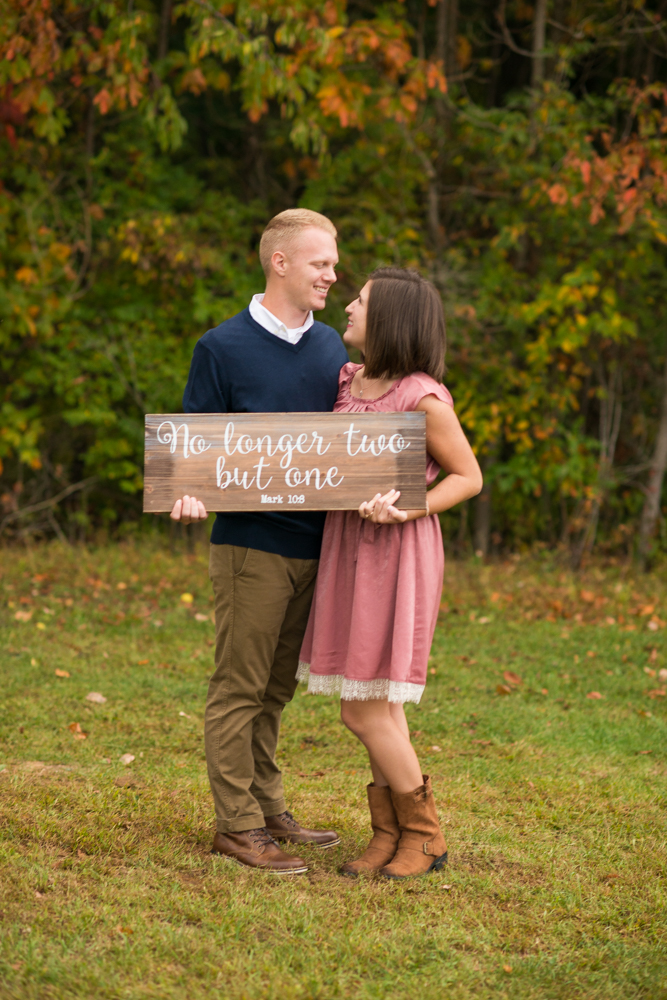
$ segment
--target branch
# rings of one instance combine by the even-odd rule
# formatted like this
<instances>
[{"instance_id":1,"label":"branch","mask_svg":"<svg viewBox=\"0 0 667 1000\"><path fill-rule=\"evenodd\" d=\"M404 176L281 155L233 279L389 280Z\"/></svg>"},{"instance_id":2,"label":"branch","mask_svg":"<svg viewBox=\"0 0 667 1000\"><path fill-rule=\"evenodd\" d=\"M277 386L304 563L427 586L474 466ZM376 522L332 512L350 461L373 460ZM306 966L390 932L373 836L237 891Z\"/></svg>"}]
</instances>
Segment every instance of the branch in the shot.
<instances>
[{"instance_id":1,"label":"branch","mask_svg":"<svg viewBox=\"0 0 667 1000\"><path fill-rule=\"evenodd\" d=\"M507 0L501 0L500 6L496 15L498 22L500 26L504 42L513 52L532 59L534 55L532 51L523 49L516 45L507 26L505 13Z\"/></svg>"},{"instance_id":2,"label":"branch","mask_svg":"<svg viewBox=\"0 0 667 1000\"><path fill-rule=\"evenodd\" d=\"M99 477L93 476L78 483L70 485L54 497L50 499L31 505L10 513L0 522L0 535L6 526L15 520L25 515L49 509L55 506L64 499L75 492L81 490L97 481Z\"/></svg>"},{"instance_id":3,"label":"branch","mask_svg":"<svg viewBox=\"0 0 667 1000\"><path fill-rule=\"evenodd\" d=\"M250 37L246 35L231 21L205 0L192 0L192 2L206 11L218 20L222 21L226 26L236 32L240 38L246 41L251 41Z\"/></svg>"}]
</instances>

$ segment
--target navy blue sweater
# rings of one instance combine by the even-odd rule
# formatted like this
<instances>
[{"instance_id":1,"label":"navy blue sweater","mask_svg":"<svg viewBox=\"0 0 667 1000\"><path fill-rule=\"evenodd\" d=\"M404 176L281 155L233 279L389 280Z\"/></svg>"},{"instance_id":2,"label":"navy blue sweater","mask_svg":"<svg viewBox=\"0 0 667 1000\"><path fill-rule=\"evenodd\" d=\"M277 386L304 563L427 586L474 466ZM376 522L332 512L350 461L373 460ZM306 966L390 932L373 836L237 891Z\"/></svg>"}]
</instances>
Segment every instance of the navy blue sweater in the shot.
<instances>
[{"instance_id":1,"label":"navy blue sweater","mask_svg":"<svg viewBox=\"0 0 667 1000\"><path fill-rule=\"evenodd\" d=\"M183 408L185 413L215 413L332 411L337 395L339 370L349 359L339 334L332 328L316 321L295 346L268 332L251 317L249 310L245 310L204 335L195 346L188 380L183 399ZM290 557L308 559L319 557L325 514L320 512L253 513L217 513L210 542L248 547Z\"/></svg>"}]
</instances>

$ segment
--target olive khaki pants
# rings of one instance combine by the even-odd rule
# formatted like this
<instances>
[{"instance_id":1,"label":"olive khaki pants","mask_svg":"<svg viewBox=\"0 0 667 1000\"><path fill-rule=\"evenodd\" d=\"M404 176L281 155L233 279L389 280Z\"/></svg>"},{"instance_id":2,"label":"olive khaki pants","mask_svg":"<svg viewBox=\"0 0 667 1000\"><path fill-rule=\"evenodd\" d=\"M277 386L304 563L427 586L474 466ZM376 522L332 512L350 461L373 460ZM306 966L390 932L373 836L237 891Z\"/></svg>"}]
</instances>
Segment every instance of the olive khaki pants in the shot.
<instances>
[{"instance_id":1,"label":"olive khaki pants","mask_svg":"<svg viewBox=\"0 0 667 1000\"><path fill-rule=\"evenodd\" d=\"M216 634L215 671L210 681L205 716L205 743L208 773L214 800L218 833L237 832L264 826L264 816L277 815L286 809L281 774L275 760L282 710L295 694L298 659L314 590L318 561L290 558L250 548L211 544L210 549L210 576L214 589Z\"/></svg>"}]
</instances>

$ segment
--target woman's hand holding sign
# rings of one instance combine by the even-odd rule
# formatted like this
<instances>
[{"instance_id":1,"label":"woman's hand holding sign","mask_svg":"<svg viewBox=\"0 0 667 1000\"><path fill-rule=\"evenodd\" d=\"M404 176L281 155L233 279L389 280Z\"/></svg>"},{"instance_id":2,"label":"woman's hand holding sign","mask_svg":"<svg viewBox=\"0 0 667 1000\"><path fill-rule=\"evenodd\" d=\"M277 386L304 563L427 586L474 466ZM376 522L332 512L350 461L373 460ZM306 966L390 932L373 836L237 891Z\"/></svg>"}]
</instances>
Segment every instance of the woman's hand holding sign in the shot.
<instances>
[{"instance_id":1,"label":"woman's hand holding sign","mask_svg":"<svg viewBox=\"0 0 667 1000\"><path fill-rule=\"evenodd\" d=\"M358 509L359 514L362 518L370 520L378 524L392 524L405 522L411 513L423 516L428 511L411 511L397 509L394 504L400 496L400 491L391 490L383 496L379 492L371 501L362 503Z\"/></svg>"}]
</instances>

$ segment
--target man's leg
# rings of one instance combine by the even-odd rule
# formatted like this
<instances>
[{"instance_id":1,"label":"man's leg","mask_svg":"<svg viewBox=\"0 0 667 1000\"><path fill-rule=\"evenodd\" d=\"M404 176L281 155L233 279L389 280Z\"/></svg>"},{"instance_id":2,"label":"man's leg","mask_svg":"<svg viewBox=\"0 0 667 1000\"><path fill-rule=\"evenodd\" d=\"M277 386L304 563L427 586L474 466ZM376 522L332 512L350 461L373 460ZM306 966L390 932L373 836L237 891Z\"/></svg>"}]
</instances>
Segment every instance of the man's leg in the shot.
<instances>
[{"instance_id":1,"label":"man's leg","mask_svg":"<svg viewBox=\"0 0 667 1000\"><path fill-rule=\"evenodd\" d=\"M263 701L295 585L283 557L257 550L227 545L211 545L210 574L214 589L216 620L216 665L210 683L206 708L205 737L208 772L214 800L218 833L228 833L264 827L264 813L251 788L255 777L255 763L253 753L253 732L256 718L263 712ZM279 788L279 776L272 787Z\"/></svg>"},{"instance_id":2,"label":"man's leg","mask_svg":"<svg viewBox=\"0 0 667 1000\"><path fill-rule=\"evenodd\" d=\"M274 759L283 707L292 699L297 685L296 676L299 654L306 627L315 584L318 561L290 560L290 576L293 581L294 591L286 611L268 683L264 694L262 712L256 717L253 729L253 752L255 760L255 780L251 789L263 809L266 828L276 840L296 844L308 844L322 848L334 847L341 841L334 830L316 830L303 827L287 810L282 785L282 776Z\"/></svg>"},{"instance_id":3,"label":"man's leg","mask_svg":"<svg viewBox=\"0 0 667 1000\"><path fill-rule=\"evenodd\" d=\"M307 623L314 590L318 564L318 560L284 559L293 591L287 605L266 687L262 699L262 710L254 719L252 746L255 768L254 780L251 789L265 816L273 816L283 812L287 808L284 797L281 772L275 760L281 717L284 706L292 700L297 686L296 674L299 654Z\"/></svg>"}]
</instances>

